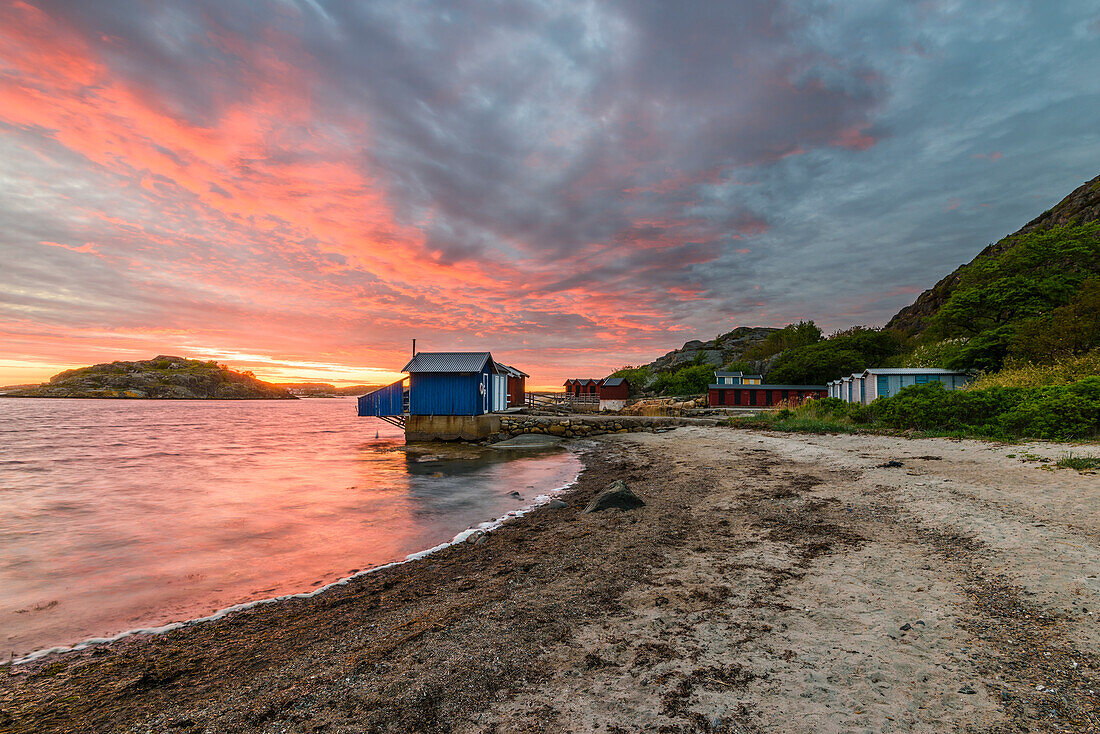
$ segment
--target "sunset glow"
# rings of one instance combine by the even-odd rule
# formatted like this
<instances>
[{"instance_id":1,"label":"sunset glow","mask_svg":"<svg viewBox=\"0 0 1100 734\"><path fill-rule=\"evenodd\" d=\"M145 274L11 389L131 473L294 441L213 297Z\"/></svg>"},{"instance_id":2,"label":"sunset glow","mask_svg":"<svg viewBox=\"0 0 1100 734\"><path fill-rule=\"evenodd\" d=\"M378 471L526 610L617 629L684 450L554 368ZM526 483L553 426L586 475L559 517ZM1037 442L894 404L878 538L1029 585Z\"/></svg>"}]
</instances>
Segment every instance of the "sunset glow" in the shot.
<instances>
[{"instance_id":1,"label":"sunset glow","mask_svg":"<svg viewBox=\"0 0 1100 734\"><path fill-rule=\"evenodd\" d=\"M810 317L827 329L882 321L955 265L1052 204L1034 193L1067 191L1093 172L1100 141L1068 126L1087 126L1097 110L1096 75L1076 74L1060 90L1015 74L1013 65L1058 63L1040 56L1045 33L1061 35L1059 23L1036 24L1023 13L969 13L936 2L894 10L898 36L873 47L850 43L872 10L809 14L797 3L705 4L679 9L633 4L565 7L523 3L446 10L427 5L308 2L159 4L14 2L0 8L0 385L38 381L71 366L168 354L218 360L270 380L375 383L395 380L415 337L423 350L484 350L527 371L538 388L651 360L688 339L709 338L740 325L773 325ZM1063 155L1038 155L1040 120L977 118L968 103L939 104L938 78L1005 25L1029 27L1029 43L985 49L1004 61L969 73L989 75L972 105L1051 114L1066 104L1079 114L1060 117L1058 136L1085 146ZM1095 57L1100 25L1080 26L1081 62Z\"/></svg>"}]
</instances>

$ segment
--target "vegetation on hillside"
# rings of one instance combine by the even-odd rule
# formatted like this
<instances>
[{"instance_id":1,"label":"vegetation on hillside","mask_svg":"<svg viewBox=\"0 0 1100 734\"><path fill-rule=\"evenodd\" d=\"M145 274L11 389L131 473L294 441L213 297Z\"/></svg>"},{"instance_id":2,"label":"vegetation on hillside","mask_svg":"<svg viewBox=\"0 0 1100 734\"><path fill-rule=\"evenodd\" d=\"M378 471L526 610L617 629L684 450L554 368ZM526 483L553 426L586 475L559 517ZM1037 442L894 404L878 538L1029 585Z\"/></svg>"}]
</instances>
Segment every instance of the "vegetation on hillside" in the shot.
<instances>
[{"instance_id":1,"label":"vegetation on hillside","mask_svg":"<svg viewBox=\"0 0 1100 734\"><path fill-rule=\"evenodd\" d=\"M942 307L931 318L921 341L934 342L949 339L961 339L946 357L948 368L998 370L1010 353L1022 358L1054 359L1083 352L1099 344L1100 329L1100 221L1036 230L1012 237L1011 245L995 254L979 258L959 270L957 285Z\"/></svg>"},{"instance_id":2,"label":"vegetation on hillside","mask_svg":"<svg viewBox=\"0 0 1100 734\"><path fill-rule=\"evenodd\" d=\"M1022 387L1026 388L1069 384L1100 375L1100 347L1085 354L1051 362L1045 364L1010 360L1003 369L997 372L980 375L969 387L976 389L991 387Z\"/></svg>"},{"instance_id":3,"label":"vegetation on hillside","mask_svg":"<svg viewBox=\"0 0 1100 734\"><path fill-rule=\"evenodd\" d=\"M934 384L858 407L827 400L759 420L790 429L874 427L997 436L1079 437L1096 435L1095 382L1100 376L1100 179L1096 178L1012 235L995 242L896 315L884 330L858 326L825 337L813 321L801 321L769 333L756 328L738 356L725 358L724 369L763 373L765 383L819 385L873 367L934 367L974 373L978 378L965 392L945 393ZM703 393L712 380L722 336L712 342L691 342L648 366L618 370L614 375L628 378L634 391L678 396Z\"/></svg>"},{"instance_id":4,"label":"vegetation on hillside","mask_svg":"<svg viewBox=\"0 0 1100 734\"><path fill-rule=\"evenodd\" d=\"M823 336L821 331L813 321L801 321L797 324L790 324L770 334L761 342L748 349L743 356L745 361L755 361L766 360L782 352L814 344L822 340Z\"/></svg>"},{"instance_id":5,"label":"vegetation on hillside","mask_svg":"<svg viewBox=\"0 0 1100 734\"><path fill-rule=\"evenodd\" d=\"M624 367L614 372L611 376L624 378L630 383L632 394L650 393L660 395L694 395L706 392L708 385L713 382L715 366L704 361L702 355L697 355L692 364L686 365L672 371L665 371L654 374L648 364L638 367Z\"/></svg>"},{"instance_id":6,"label":"vegetation on hillside","mask_svg":"<svg viewBox=\"0 0 1100 734\"><path fill-rule=\"evenodd\" d=\"M778 384L803 384L822 385L834 379L875 366L888 366L894 358L901 354L907 345L907 339L898 332L890 330L879 330L859 326L836 333L824 340L791 349L780 355L766 375L768 382Z\"/></svg>"},{"instance_id":7,"label":"vegetation on hillside","mask_svg":"<svg viewBox=\"0 0 1100 734\"><path fill-rule=\"evenodd\" d=\"M46 383L29 389L7 392L9 397L131 398L184 399L294 399L293 395L278 386L258 380L251 372L236 372L215 361L202 361L163 355L150 360L128 362L118 361L61 372Z\"/></svg>"}]
</instances>

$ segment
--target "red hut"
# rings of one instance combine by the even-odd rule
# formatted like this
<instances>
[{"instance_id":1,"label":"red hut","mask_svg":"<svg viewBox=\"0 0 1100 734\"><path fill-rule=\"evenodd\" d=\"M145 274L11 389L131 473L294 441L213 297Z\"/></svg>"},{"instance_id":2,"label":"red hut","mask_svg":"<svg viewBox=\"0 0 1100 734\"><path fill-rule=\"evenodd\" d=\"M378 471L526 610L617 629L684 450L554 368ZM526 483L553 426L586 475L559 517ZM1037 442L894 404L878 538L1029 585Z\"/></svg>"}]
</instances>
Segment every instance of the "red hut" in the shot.
<instances>
[{"instance_id":1,"label":"red hut","mask_svg":"<svg viewBox=\"0 0 1100 734\"><path fill-rule=\"evenodd\" d=\"M755 385L711 384L708 390L708 407L771 407L790 402L798 402L810 398L823 398L828 396L828 387L821 385Z\"/></svg>"},{"instance_id":2,"label":"red hut","mask_svg":"<svg viewBox=\"0 0 1100 734\"><path fill-rule=\"evenodd\" d=\"M521 407L525 405L526 401L525 380L530 376L526 373L513 367L498 362L498 366L504 369L507 375L507 403L508 407Z\"/></svg>"},{"instance_id":3,"label":"red hut","mask_svg":"<svg viewBox=\"0 0 1100 734\"><path fill-rule=\"evenodd\" d=\"M621 410L625 405L630 393L630 384L625 378L608 378L601 381L599 387L600 410Z\"/></svg>"}]
</instances>

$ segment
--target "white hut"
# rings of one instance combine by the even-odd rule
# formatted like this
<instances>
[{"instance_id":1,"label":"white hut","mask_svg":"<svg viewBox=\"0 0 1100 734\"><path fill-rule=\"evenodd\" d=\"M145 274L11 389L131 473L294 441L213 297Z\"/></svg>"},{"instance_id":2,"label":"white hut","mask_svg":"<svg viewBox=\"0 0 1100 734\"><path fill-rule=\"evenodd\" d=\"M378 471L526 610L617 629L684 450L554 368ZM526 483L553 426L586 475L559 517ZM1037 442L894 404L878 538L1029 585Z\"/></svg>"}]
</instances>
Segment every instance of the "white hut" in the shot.
<instances>
[{"instance_id":1,"label":"white hut","mask_svg":"<svg viewBox=\"0 0 1100 734\"><path fill-rule=\"evenodd\" d=\"M962 388L972 379L967 373L937 368L870 368L861 373L860 377L863 387L861 398L863 403L867 404L879 397L888 397L894 395L904 387L939 382L947 390L957 390Z\"/></svg>"}]
</instances>

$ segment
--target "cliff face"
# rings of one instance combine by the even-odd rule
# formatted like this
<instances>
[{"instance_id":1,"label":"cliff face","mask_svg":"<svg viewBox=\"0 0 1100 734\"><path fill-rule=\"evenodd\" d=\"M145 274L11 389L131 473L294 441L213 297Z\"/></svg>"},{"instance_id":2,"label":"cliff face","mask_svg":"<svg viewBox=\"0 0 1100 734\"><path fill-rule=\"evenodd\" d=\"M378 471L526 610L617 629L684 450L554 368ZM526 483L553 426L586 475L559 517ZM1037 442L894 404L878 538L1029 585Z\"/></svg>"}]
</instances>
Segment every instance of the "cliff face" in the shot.
<instances>
[{"instance_id":1,"label":"cliff face","mask_svg":"<svg viewBox=\"0 0 1100 734\"><path fill-rule=\"evenodd\" d=\"M11 390L5 394L14 397L123 398L180 399L294 399L293 395L283 388L259 380L250 374L239 373L219 366L215 363L162 355L151 360L107 363L66 371L52 377L48 383L24 389Z\"/></svg>"},{"instance_id":2,"label":"cliff face","mask_svg":"<svg viewBox=\"0 0 1100 734\"><path fill-rule=\"evenodd\" d=\"M771 333L778 330L770 327L739 327L710 341L691 340L687 342L679 349L671 351L652 362L648 365L653 373L672 371L691 364L702 354L702 362L717 367L741 360L744 353L751 347L761 342Z\"/></svg>"},{"instance_id":3,"label":"cliff face","mask_svg":"<svg viewBox=\"0 0 1100 734\"><path fill-rule=\"evenodd\" d=\"M1056 205L1028 223L1018 231L987 247L978 254L972 262L997 255L1011 249L1016 243L1016 238L1033 231L1074 223L1082 224L1100 220L1100 175L1076 189ZM910 334L918 334L923 331L931 319L943 306L959 284L961 271L968 266L964 265L942 279L932 288L921 294L914 303L901 309L887 324L887 328L894 328Z\"/></svg>"}]
</instances>

